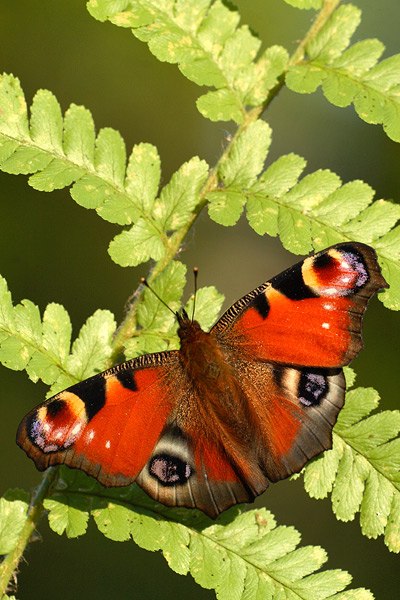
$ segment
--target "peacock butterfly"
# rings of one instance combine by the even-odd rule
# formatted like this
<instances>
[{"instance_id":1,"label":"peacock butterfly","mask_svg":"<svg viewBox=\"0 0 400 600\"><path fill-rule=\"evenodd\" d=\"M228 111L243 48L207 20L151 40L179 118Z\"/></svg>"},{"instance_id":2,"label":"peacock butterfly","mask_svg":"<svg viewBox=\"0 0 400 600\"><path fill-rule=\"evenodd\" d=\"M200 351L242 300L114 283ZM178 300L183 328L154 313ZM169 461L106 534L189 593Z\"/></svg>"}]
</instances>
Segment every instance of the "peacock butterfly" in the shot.
<instances>
[{"instance_id":1,"label":"peacock butterfly","mask_svg":"<svg viewBox=\"0 0 400 600\"><path fill-rule=\"evenodd\" d=\"M233 504L254 500L268 485L301 470L305 463L331 446L333 427L344 402L345 384L342 368L354 358L362 347L362 316L369 300L377 290L388 287L381 274L374 249L361 243L337 244L307 258L255 289L232 305L208 334L182 310L178 314L180 350L144 355L116 366L69 388L33 409L20 423L16 440L40 470L61 463L84 471L106 486L126 486L135 481L153 498L169 506L197 507L213 518Z\"/></svg>"}]
</instances>

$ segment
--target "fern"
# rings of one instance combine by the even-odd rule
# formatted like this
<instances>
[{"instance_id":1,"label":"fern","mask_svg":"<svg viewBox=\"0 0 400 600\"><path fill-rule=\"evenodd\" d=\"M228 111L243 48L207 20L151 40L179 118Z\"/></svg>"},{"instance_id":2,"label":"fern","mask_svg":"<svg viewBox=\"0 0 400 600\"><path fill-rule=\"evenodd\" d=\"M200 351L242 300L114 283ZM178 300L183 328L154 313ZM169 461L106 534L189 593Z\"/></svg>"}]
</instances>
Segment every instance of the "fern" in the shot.
<instances>
[{"instance_id":1,"label":"fern","mask_svg":"<svg viewBox=\"0 0 400 600\"><path fill-rule=\"evenodd\" d=\"M352 103L360 118L369 123L375 124L382 123L384 130L391 139L400 142L400 102L398 88L400 81L400 55L396 55L377 63L385 48L378 39L363 40L349 47L350 38L359 24L362 11L351 5L343 5L335 12L325 28L315 36L305 48L307 56L301 63L291 67L285 80L289 88L298 93L312 93L321 85L326 99L336 106L344 107Z\"/></svg>"},{"instance_id":2,"label":"fern","mask_svg":"<svg viewBox=\"0 0 400 600\"><path fill-rule=\"evenodd\" d=\"M313 249L319 250L336 243L352 240L361 240L374 245L377 249L384 274L391 288L379 296L388 308L399 310L400 276L399 254L400 250L400 226L393 228L400 217L400 206L383 200L372 202L374 192L370 186L359 180L341 185L340 177L328 170L321 170L307 175L298 183L298 179L307 164L303 158L293 154L282 156L272 164L257 179L266 158L270 137L268 124L258 121L247 128L238 138L234 151L220 164L219 175L225 186L207 194L209 216L221 225L235 225L246 206L248 223L258 234L279 235L285 248L296 254L306 254Z\"/></svg>"},{"instance_id":3,"label":"fern","mask_svg":"<svg viewBox=\"0 0 400 600\"><path fill-rule=\"evenodd\" d=\"M130 0L120 3L94 0L87 3L88 9L92 16L101 21L109 20L117 26L130 27L137 38L147 43L151 52L160 60L178 64L180 71L189 79L199 85L213 86L217 89L198 98L197 106L202 115L215 121L234 121L241 124L246 114L245 105L256 106L264 101L270 90L274 87L288 60L287 50L278 46L270 47L255 61L262 42L245 26L238 27L240 15L219 0L213 3L209 0L174 0L173 2Z\"/></svg>"},{"instance_id":4,"label":"fern","mask_svg":"<svg viewBox=\"0 0 400 600\"><path fill-rule=\"evenodd\" d=\"M69 470L63 467L58 482L44 504L49 513L49 526L58 534L65 533L70 538L85 534L90 512L98 528L107 537L115 541L125 541L132 538L139 546L151 551L161 550L171 569L182 575L189 573L202 587L215 589L219 600L238 598L266 598L276 599L287 597L312 600L330 598L336 593L338 599L354 598L365 600L373 598L370 592L361 588L341 593L351 580L349 574L340 570L329 570L316 573L327 560L326 552L321 547L307 546L297 548L301 535L292 527L277 526L273 515L264 508L243 513L237 507L228 511L215 523L201 513L184 509L167 509L151 500L135 485L123 491L107 490L83 473ZM3 544L12 544L12 533L8 532L7 525L11 528L11 512L21 511L20 491L8 493L8 500L2 499L8 508ZM13 527L17 532L19 523L13 523Z\"/></svg>"},{"instance_id":5,"label":"fern","mask_svg":"<svg viewBox=\"0 0 400 600\"><path fill-rule=\"evenodd\" d=\"M396 437L400 430L400 411L385 411L369 416L370 412L378 406L379 397L375 390L358 388L347 393L345 407L341 412L334 430L332 450L328 451L305 467L304 472L304 486L310 497L323 498L332 491L332 506L337 519L344 521L353 520L356 513L360 509L360 521L362 533L368 537L375 538L384 533L386 546L393 552L400 552L400 438Z\"/></svg>"},{"instance_id":6,"label":"fern","mask_svg":"<svg viewBox=\"0 0 400 600\"><path fill-rule=\"evenodd\" d=\"M279 236L284 247L298 255L342 241L359 240L374 245L390 288L379 295L386 308L400 310L400 206L385 200L373 200L374 190L360 179L343 184L338 175L325 168L303 175L307 161L292 152L270 161L271 126L260 118L284 84L297 93L309 93L321 86L327 100L340 107L352 103L362 120L381 124L391 139L400 141L398 97L399 63L397 55L378 63L384 48L378 40L367 40L348 46L360 19L360 11L352 5L338 6L340 0L284 0L297 8L321 10L291 58L283 46L273 46L260 53L261 42L247 25L240 25L239 12L221 0L90 0L86 5L93 18L130 29L159 60L176 64L182 74L195 84L214 88L198 98L196 106L203 116L214 121L233 120L239 127L212 168L197 156L188 160L163 184L160 155L153 144L137 143L127 157L124 139L115 129L105 128L97 132L89 109L72 104L63 115L57 98L48 90L38 90L29 111L18 78L5 74L0 79L0 169L7 173L29 175L28 183L36 190L49 192L68 187L75 202L122 228L108 246L112 260L123 267L154 261L149 277L156 291L173 310L179 309L186 279L186 266L175 258L187 233L206 205L210 219L223 226L234 226L245 211L250 226L260 235ZM9 490L0 501L0 553L7 555L0 567L0 598L44 511L54 532L74 538L85 534L91 517L104 536L117 542L132 539L145 550L162 552L173 572L191 575L200 586L215 590L219 600L295 599L370 600L373 594L363 588L344 590L352 578L342 569L318 571L328 557L320 546L299 546L300 534L292 527L278 526L269 510L234 507L214 522L195 510L169 509L148 498L137 486L107 490L83 473L62 468L50 468L30 501L24 490ZM139 284L123 321L117 329L113 313L100 309L89 317L71 346L71 320L64 306L50 302L43 312L28 299L14 306L5 280L0 278L0 363L13 370L25 370L32 382L42 380L53 394L114 364L124 354L125 358L178 347L174 315ZM371 539L383 535L389 551L400 552L400 412L391 410L370 414L378 405L378 393L371 389L356 388L347 393L345 406L333 431L333 448L305 466L304 486L311 498L323 498L331 493L333 511L338 520L351 521L359 510L362 533ZM217 318L224 297L212 286L197 290L196 319L207 330ZM193 297L184 306L189 315L193 310ZM354 378L350 369L346 372L349 386Z\"/></svg>"}]
</instances>

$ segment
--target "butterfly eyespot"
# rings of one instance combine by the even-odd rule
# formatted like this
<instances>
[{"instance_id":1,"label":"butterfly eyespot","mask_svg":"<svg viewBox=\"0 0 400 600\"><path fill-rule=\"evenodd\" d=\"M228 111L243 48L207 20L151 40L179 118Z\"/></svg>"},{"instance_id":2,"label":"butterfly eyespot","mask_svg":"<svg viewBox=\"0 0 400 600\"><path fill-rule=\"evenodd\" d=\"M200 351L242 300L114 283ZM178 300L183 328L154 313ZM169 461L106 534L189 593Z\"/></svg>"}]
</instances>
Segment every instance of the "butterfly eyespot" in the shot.
<instances>
[{"instance_id":1,"label":"butterfly eyespot","mask_svg":"<svg viewBox=\"0 0 400 600\"><path fill-rule=\"evenodd\" d=\"M318 405L325 396L328 389L328 384L327 379L323 374L312 372L304 371L301 373L298 391L299 402L306 406L313 406Z\"/></svg>"},{"instance_id":2,"label":"butterfly eyespot","mask_svg":"<svg viewBox=\"0 0 400 600\"><path fill-rule=\"evenodd\" d=\"M65 401L58 399L56 399L48 404L47 409L47 414L52 417L55 417L65 406Z\"/></svg>"},{"instance_id":3,"label":"butterfly eyespot","mask_svg":"<svg viewBox=\"0 0 400 600\"><path fill-rule=\"evenodd\" d=\"M185 484L190 477L194 474L194 470L192 468L187 462L183 461L178 457L165 454L160 454L153 457L150 461L149 470L150 475L159 481L163 486L172 486L180 484Z\"/></svg>"}]
</instances>

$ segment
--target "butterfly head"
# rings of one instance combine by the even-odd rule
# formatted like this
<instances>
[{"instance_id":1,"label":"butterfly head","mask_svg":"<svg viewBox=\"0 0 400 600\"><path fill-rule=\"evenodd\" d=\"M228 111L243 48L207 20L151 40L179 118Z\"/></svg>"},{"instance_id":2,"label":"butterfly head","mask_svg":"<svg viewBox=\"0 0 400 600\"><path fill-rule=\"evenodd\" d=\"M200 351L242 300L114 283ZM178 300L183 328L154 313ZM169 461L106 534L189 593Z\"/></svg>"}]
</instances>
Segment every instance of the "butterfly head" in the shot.
<instances>
[{"instance_id":1,"label":"butterfly head","mask_svg":"<svg viewBox=\"0 0 400 600\"><path fill-rule=\"evenodd\" d=\"M176 314L179 326L178 331L178 335L181 341L189 341L198 336L200 331L202 330L198 322L189 318L187 312L183 308L178 312Z\"/></svg>"}]
</instances>

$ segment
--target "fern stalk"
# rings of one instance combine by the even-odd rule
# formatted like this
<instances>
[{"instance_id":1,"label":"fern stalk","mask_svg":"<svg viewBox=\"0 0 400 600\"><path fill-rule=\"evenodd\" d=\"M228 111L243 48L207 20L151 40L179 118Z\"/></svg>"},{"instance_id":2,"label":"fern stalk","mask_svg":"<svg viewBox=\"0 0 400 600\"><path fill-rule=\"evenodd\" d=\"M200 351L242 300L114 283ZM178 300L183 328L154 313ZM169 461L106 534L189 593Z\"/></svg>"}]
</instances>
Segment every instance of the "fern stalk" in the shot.
<instances>
[{"instance_id":1,"label":"fern stalk","mask_svg":"<svg viewBox=\"0 0 400 600\"><path fill-rule=\"evenodd\" d=\"M52 485L56 480L58 473L58 468L54 467L50 467L44 474L40 484L33 496L29 507L25 524L15 547L4 559L0 566L0 599L6 592L10 581L13 575L16 571L23 554L38 524L41 517L45 510L43 505L43 501L46 497Z\"/></svg>"}]
</instances>

